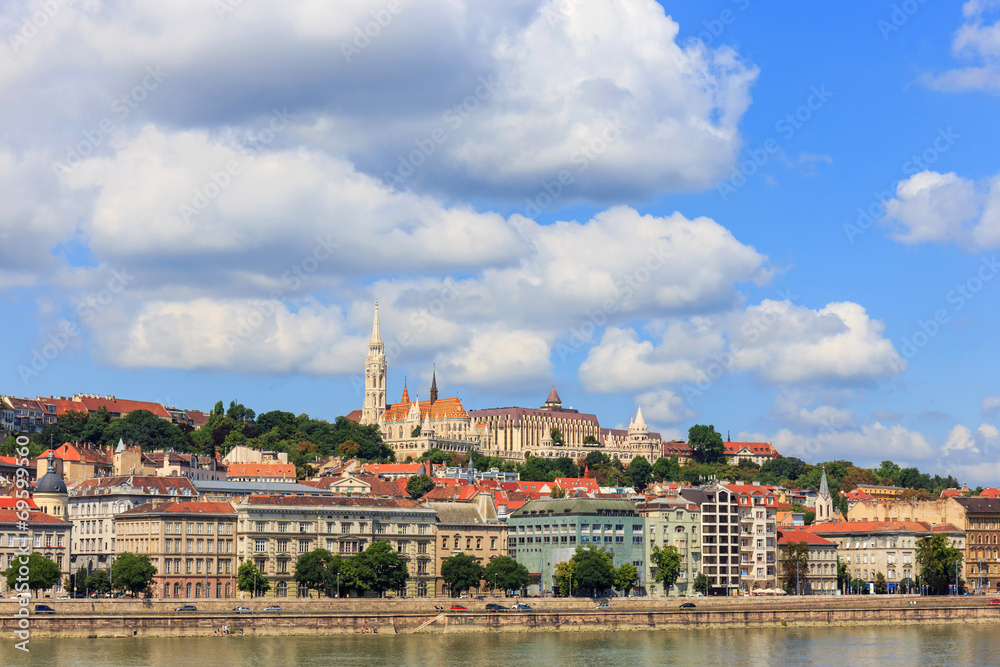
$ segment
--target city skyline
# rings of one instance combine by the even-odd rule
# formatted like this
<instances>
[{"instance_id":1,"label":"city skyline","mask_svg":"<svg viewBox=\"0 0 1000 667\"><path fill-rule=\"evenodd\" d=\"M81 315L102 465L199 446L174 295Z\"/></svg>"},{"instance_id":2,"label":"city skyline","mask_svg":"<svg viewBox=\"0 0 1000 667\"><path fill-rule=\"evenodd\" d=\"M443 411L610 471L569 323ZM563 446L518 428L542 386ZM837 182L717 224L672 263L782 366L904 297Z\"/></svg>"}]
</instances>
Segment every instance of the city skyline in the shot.
<instances>
[{"instance_id":1,"label":"city skyline","mask_svg":"<svg viewBox=\"0 0 1000 667\"><path fill-rule=\"evenodd\" d=\"M365 353L377 298L389 367L385 400L428 395L433 368L443 396L459 396L467 409L541 405L553 385L566 406L597 415L606 428L624 428L640 406L651 431L683 440L692 424L709 424L734 441L768 441L782 454L814 462L846 458L866 467L887 459L979 486L1000 481L1000 389L993 378L1000 212L1000 137L992 128L1000 86L997 3L971 0L960 6L883 2L842 10L817 3L778 8L743 0L682 4L638 0L454 3L371 0L338 7L179 2L157 7L8 3L1 9L0 116L9 130L0 139L0 303L4 304L0 393L28 397L92 392L203 410L233 399L257 411L286 410L331 421L363 406Z\"/></svg>"}]
</instances>

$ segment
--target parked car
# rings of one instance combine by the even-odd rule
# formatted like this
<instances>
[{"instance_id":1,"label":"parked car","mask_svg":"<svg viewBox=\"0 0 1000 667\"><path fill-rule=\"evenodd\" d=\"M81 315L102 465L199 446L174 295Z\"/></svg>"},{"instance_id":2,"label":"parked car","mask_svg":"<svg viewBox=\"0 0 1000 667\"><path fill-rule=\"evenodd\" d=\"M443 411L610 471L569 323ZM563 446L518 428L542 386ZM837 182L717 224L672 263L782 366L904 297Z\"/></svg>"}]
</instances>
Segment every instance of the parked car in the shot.
<instances>
[{"instance_id":1,"label":"parked car","mask_svg":"<svg viewBox=\"0 0 1000 667\"><path fill-rule=\"evenodd\" d=\"M607 603L602 603L595 606L596 611L597 610L611 610L611 605Z\"/></svg>"},{"instance_id":2,"label":"parked car","mask_svg":"<svg viewBox=\"0 0 1000 667\"><path fill-rule=\"evenodd\" d=\"M682 603L679 608L682 609L692 609L696 608L696 604L689 602L685 602L687 603Z\"/></svg>"},{"instance_id":3,"label":"parked car","mask_svg":"<svg viewBox=\"0 0 1000 667\"><path fill-rule=\"evenodd\" d=\"M62 600L67 599L65 600L71 599L72 596L68 594L64 594L64 595L59 596L55 599Z\"/></svg>"},{"instance_id":4,"label":"parked car","mask_svg":"<svg viewBox=\"0 0 1000 667\"><path fill-rule=\"evenodd\" d=\"M198 608L194 605L183 605L176 608L175 611L180 612L196 612Z\"/></svg>"},{"instance_id":5,"label":"parked car","mask_svg":"<svg viewBox=\"0 0 1000 667\"><path fill-rule=\"evenodd\" d=\"M995 599L991 599L988 603L988 605L1000 605L1000 598L993 598Z\"/></svg>"},{"instance_id":6,"label":"parked car","mask_svg":"<svg viewBox=\"0 0 1000 667\"><path fill-rule=\"evenodd\" d=\"M532 610L532 607L524 603L519 603L512 606L511 610L519 611L523 611Z\"/></svg>"},{"instance_id":7,"label":"parked car","mask_svg":"<svg viewBox=\"0 0 1000 667\"><path fill-rule=\"evenodd\" d=\"M488 611L504 611L508 609L505 606L495 603L488 603L485 608Z\"/></svg>"},{"instance_id":8,"label":"parked car","mask_svg":"<svg viewBox=\"0 0 1000 667\"><path fill-rule=\"evenodd\" d=\"M282 609L281 605L271 605L264 608L263 611L268 612L278 612L282 611Z\"/></svg>"},{"instance_id":9,"label":"parked car","mask_svg":"<svg viewBox=\"0 0 1000 667\"><path fill-rule=\"evenodd\" d=\"M457 604L450 606L451 611L463 611L467 610L467 607Z\"/></svg>"},{"instance_id":10,"label":"parked car","mask_svg":"<svg viewBox=\"0 0 1000 667\"><path fill-rule=\"evenodd\" d=\"M34 609L35 613L42 614L55 614L56 612L53 608L47 605L43 604L36 604Z\"/></svg>"},{"instance_id":11,"label":"parked car","mask_svg":"<svg viewBox=\"0 0 1000 667\"><path fill-rule=\"evenodd\" d=\"M253 610L251 608L244 606L237 606L233 608L233 611L237 613L253 613Z\"/></svg>"}]
</instances>

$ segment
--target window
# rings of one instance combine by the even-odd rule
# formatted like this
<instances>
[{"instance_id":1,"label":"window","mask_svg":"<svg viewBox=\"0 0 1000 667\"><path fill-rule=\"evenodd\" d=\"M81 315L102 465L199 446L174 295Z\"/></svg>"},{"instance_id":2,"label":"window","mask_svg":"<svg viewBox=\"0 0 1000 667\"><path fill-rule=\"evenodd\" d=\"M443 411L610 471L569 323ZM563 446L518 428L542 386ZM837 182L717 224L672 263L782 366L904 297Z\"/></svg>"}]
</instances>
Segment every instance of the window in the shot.
<instances>
[{"instance_id":1,"label":"window","mask_svg":"<svg viewBox=\"0 0 1000 667\"><path fill-rule=\"evenodd\" d=\"M277 550L279 553L288 552L288 544L289 540L285 539L277 539Z\"/></svg>"},{"instance_id":2,"label":"window","mask_svg":"<svg viewBox=\"0 0 1000 667\"><path fill-rule=\"evenodd\" d=\"M310 524L306 522L300 522L299 525L299 532L302 533L308 533L309 531Z\"/></svg>"},{"instance_id":3,"label":"window","mask_svg":"<svg viewBox=\"0 0 1000 667\"><path fill-rule=\"evenodd\" d=\"M193 533L193 524L189 523L186 524L187 531L186 531L189 535Z\"/></svg>"},{"instance_id":4,"label":"window","mask_svg":"<svg viewBox=\"0 0 1000 667\"><path fill-rule=\"evenodd\" d=\"M288 522L279 522L278 525L278 532L280 533L284 533L288 532L288 528L289 524Z\"/></svg>"},{"instance_id":5,"label":"window","mask_svg":"<svg viewBox=\"0 0 1000 667\"><path fill-rule=\"evenodd\" d=\"M198 522L197 527L197 532L198 536L203 534L203 530L204 524Z\"/></svg>"},{"instance_id":6,"label":"window","mask_svg":"<svg viewBox=\"0 0 1000 667\"><path fill-rule=\"evenodd\" d=\"M303 540L299 540L298 544L299 546L299 552L302 553L308 552L310 548L310 540L305 539Z\"/></svg>"},{"instance_id":7,"label":"window","mask_svg":"<svg viewBox=\"0 0 1000 667\"><path fill-rule=\"evenodd\" d=\"M262 539L255 539L255 552L264 552L266 549L266 540Z\"/></svg>"},{"instance_id":8,"label":"window","mask_svg":"<svg viewBox=\"0 0 1000 667\"><path fill-rule=\"evenodd\" d=\"M213 533L213 525L211 524L206 524L206 534L208 535L212 535Z\"/></svg>"}]
</instances>

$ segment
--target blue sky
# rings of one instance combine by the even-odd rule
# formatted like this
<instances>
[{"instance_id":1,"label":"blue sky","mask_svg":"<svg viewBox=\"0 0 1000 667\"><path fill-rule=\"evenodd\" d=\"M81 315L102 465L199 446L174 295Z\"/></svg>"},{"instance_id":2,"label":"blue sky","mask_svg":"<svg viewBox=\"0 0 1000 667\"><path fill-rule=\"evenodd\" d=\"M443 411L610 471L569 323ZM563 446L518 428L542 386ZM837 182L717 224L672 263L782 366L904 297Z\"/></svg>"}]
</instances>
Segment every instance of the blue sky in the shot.
<instances>
[{"instance_id":1,"label":"blue sky","mask_svg":"<svg viewBox=\"0 0 1000 667\"><path fill-rule=\"evenodd\" d=\"M108 393L203 410L233 398L257 410L284 409L330 419L361 406L358 386L376 297L390 351L389 395L426 393L433 363L443 395L459 395L468 408L539 405L554 384L567 405L597 414L605 426L626 425L637 407L666 437L682 437L693 423L711 423L734 439L767 439L784 453L815 461L843 458L871 465L888 458L975 484L1000 483L996 345L1000 226L1000 133L995 131L1000 85L1000 3L868 2L845 8L815 1L776 6L748 0L674 4L629 0L480 3L371 0L343 6L309 3L262 7L244 3L5 3L0 11L0 121L0 297L2 304L0 392L18 396Z\"/></svg>"}]
</instances>

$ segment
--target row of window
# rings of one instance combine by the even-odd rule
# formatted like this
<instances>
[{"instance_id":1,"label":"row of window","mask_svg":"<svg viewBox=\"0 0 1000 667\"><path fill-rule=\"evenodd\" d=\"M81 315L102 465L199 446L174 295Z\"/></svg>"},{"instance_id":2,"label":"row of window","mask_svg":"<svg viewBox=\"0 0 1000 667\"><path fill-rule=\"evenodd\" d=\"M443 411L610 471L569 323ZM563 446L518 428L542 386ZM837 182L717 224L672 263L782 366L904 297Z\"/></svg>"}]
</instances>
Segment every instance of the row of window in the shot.
<instances>
[{"instance_id":1,"label":"row of window","mask_svg":"<svg viewBox=\"0 0 1000 667\"><path fill-rule=\"evenodd\" d=\"M64 534L42 533L35 533L30 540L34 547L42 547L44 542L44 547L50 547L55 546L60 547L64 546ZM22 543L28 537L23 533L11 533L7 535L7 547L20 547ZM0 543L2 543L2 535L0 535Z\"/></svg>"},{"instance_id":2,"label":"row of window","mask_svg":"<svg viewBox=\"0 0 1000 667\"><path fill-rule=\"evenodd\" d=\"M209 574L213 573L213 559L184 559L185 570L184 574L190 574ZM168 559L163 560L163 574L181 574L182 559ZM228 559L223 560L219 560L216 568L217 574L232 574L232 562Z\"/></svg>"}]
</instances>

